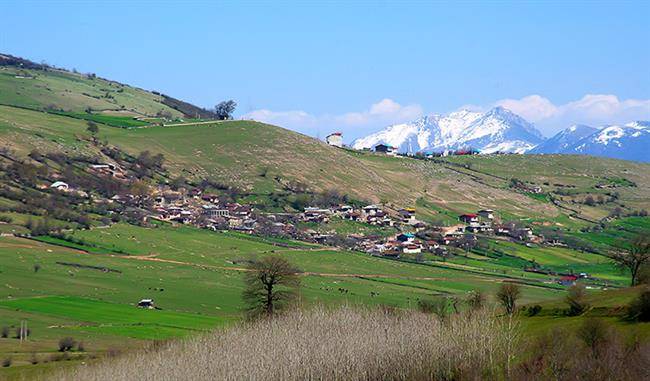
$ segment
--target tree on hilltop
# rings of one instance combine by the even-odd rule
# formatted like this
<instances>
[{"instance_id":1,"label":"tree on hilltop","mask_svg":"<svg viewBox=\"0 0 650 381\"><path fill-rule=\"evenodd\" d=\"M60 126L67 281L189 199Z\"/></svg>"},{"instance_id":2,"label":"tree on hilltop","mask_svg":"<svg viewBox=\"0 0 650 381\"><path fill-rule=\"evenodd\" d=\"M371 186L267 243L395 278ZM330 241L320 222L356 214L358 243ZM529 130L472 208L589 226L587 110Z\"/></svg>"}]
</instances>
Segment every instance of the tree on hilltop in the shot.
<instances>
[{"instance_id":1,"label":"tree on hilltop","mask_svg":"<svg viewBox=\"0 0 650 381\"><path fill-rule=\"evenodd\" d=\"M216 105L214 111L217 116L218 120L228 120L233 118L232 115L236 108L238 104L233 100L229 100L227 101L223 101Z\"/></svg>"}]
</instances>

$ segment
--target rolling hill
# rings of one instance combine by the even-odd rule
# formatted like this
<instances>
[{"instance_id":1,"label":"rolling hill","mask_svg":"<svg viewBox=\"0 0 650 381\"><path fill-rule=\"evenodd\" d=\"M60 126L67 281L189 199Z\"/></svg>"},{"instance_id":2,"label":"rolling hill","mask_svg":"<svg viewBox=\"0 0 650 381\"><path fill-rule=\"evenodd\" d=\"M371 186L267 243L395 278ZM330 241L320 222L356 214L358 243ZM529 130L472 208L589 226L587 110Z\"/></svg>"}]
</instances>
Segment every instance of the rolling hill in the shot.
<instances>
[{"instance_id":1,"label":"rolling hill","mask_svg":"<svg viewBox=\"0 0 650 381\"><path fill-rule=\"evenodd\" d=\"M457 158L429 161L386 157L366 152L334 148L314 139L279 127L248 121L170 123L163 127L147 124L117 128L97 116L117 116L120 125L135 120L133 115L153 117L162 110L182 119L182 113L161 103L162 97L150 92L90 76L58 70L39 70L0 65L0 144L24 156L33 150L104 157L87 132L86 118L91 118L99 124L99 140L135 155L144 150L164 154L166 165L172 174L196 180L209 179L244 189L255 197L261 197L282 189L291 181L303 183L313 190L337 189L358 199L373 202L385 201L397 207L414 206L425 219L450 219L445 212L460 213L486 207L501 211L504 216L529 217L550 221L566 219L569 214L583 214L587 219L602 218L621 203L629 210L647 208L650 203L650 165L596 158L587 162L576 156L520 155ZM575 196L564 197L569 204L590 192L604 192L594 187L610 178L627 178L638 186L619 188L620 203L589 208L579 205L565 205L559 198L556 204L530 197L509 187L509 180L520 177L550 193L561 187L572 187ZM491 120L505 113L496 111L479 119ZM90 114L83 112L89 107L95 110ZM105 89L110 98L101 98ZM53 104L58 105L52 111L47 107ZM572 220L579 226L582 220Z\"/></svg>"},{"instance_id":2,"label":"rolling hill","mask_svg":"<svg viewBox=\"0 0 650 381\"><path fill-rule=\"evenodd\" d=\"M427 297L462 298L474 288L492 295L502 282L515 282L523 286L523 303L553 303L564 295L564 289L545 275L524 271L532 262L560 273L588 271L601 283L618 289L628 281L603 253L622 248L620 238L628 239L650 227L648 217L624 217L650 207L650 164L572 155L481 155L426 159L422 157L391 157L366 151L337 148L280 127L252 121L215 121L194 106L162 95L99 78L0 58L0 110L0 218L0 276L0 323L14 330L18 321L27 320L34 332L19 352L14 338L0 338L0 352L12 356L20 368L31 366L32 355L42 361L33 369L44 369L61 359L52 355L59 339L68 335L84 342L92 355L138 347L149 341L192 335L241 319L242 271L250 258L272 254L287 258L301 269L303 303L383 305L409 309ZM380 202L391 210L412 206L421 220L447 225L457 223L459 214L491 207L502 221L514 220L532 226L536 232L550 228L560 230L568 237L594 246L592 252L567 247L527 246L491 237L486 247L445 259L428 252L425 263L392 260L321 245L160 223L138 226L105 218L101 208L82 198L79 208L61 213L52 220L66 229L63 235L13 236L28 232L27 226L48 219L42 208L29 208L23 194L33 200L53 195L35 185L27 186L14 181L15 170L46 168L38 181L74 178L74 169L85 174L89 163L114 163L114 151L122 153L122 162L132 164L143 151L164 155L164 167L143 181L164 183L182 177L195 184L204 181L238 189L237 200L265 210L296 212L287 205L272 205L274 200L301 187L303 193L337 190L359 203ZM141 311L133 306L140 298L152 297L163 310ZM357 233L353 225L337 221L323 227ZM91 220L83 230L78 214L87 214ZM90 121L100 130L94 137L87 129ZM604 199L602 203L585 203L586 198ZM47 365L42 360L47 355L54 359ZM542 315L542 324L555 316ZM67 159L69 172L60 170ZM83 352L72 355L85 359Z\"/></svg>"}]
</instances>

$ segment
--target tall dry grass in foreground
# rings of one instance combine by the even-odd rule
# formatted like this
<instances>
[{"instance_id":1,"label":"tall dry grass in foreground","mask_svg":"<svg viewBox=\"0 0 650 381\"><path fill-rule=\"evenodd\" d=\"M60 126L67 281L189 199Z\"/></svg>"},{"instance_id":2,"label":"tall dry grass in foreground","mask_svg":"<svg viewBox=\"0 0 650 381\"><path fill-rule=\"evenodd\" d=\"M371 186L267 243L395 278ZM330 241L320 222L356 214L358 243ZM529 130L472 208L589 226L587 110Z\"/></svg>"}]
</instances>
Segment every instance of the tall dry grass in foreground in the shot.
<instances>
[{"instance_id":1,"label":"tall dry grass in foreground","mask_svg":"<svg viewBox=\"0 0 650 381\"><path fill-rule=\"evenodd\" d=\"M174 343L162 348L127 355L58 374L58 380L306 380L314 379L351 380L493 379L502 377L507 349L512 347L512 331L491 313L480 312L469 315L456 315L442 321L434 316L416 312L343 308L332 310L321 307L306 311L294 311L269 321L261 321Z\"/></svg>"}]
</instances>

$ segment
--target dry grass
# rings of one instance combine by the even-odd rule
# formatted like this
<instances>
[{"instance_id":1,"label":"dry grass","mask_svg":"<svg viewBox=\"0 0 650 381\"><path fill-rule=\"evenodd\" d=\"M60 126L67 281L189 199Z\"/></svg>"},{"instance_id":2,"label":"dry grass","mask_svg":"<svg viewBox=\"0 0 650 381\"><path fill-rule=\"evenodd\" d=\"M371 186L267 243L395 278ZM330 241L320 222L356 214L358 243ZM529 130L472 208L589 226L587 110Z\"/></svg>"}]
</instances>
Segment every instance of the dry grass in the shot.
<instances>
[{"instance_id":1,"label":"dry grass","mask_svg":"<svg viewBox=\"0 0 650 381\"><path fill-rule=\"evenodd\" d=\"M455 315L442 321L431 315L415 312L345 308L330 310L321 307L308 311L294 311L271 321L261 321L152 349L65 371L52 379L65 380L75 379L82 380L302 380L311 379L346 380L492 379L503 377L509 348L513 348L513 330L508 329L508 324L488 312L480 312L469 315Z\"/></svg>"}]
</instances>

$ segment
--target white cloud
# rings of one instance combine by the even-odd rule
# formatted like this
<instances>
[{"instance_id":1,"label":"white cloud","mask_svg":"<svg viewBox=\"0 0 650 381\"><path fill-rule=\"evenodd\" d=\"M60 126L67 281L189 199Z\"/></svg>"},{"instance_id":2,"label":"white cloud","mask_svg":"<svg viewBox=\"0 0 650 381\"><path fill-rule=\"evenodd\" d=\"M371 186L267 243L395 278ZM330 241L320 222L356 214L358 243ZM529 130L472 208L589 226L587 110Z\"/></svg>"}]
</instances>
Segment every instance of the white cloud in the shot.
<instances>
[{"instance_id":1,"label":"white cloud","mask_svg":"<svg viewBox=\"0 0 650 381\"><path fill-rule=\"evenodd\" d=\"M342 131L348 140L365 135L392 124L406 122L417 118L423 115L422 107L416 104L403 106L391 99L385 98L373 104L366 110L335 115L330 114L314 115L301 110L291 111L273 111L265 109L256 110L242 116L246 119L252 119L269 123L292 129L310 135L315 135L319 133L326 134L333 131Z\"/></svg>"},{"instance_id":2,"label":"white cloud","mask_svg":"<svg viewBox=\"0 0 650 381\"><path fill-rule=\"evenodd\" d=\"M532 122L536 122L550 117L557 113L557 107L551 103L551 101L539 95L531 95L518 99L504 99L497 102L496 104L504 107Z\"/></svg>"},{"instance_id":3,"label":"white cloud","mask_svg":"<svg viewBox=\"0 0 650 381\"><path fill-rule=\"evenodd\" d=\"M637 120L650 120L650 99L630 99L620 100L616 95L600 94L588 94L577 100L555 105L550 99L537 94L533 94L517 99L502 99L490 105L466 105L462 107L476 111L486 111L490 108L499 105L509 109L535 124L545 135L549 136L573 124L584 124L599 127L609 124L625 123ZM374 132L393 124L407 122L418 118L425 113L419 104L402 105L391 99L385 98L369 106L366 110L335 114L315 115L302 110L284 111L274 111L266 109L256 110L246 114L242 117L277 125L313 136L318 135L324 136L333 131L342 131L347 142ZM428 110L434 112L441 110Z\"/></svg>"},{"instance_id":4,"label":"white cloud","mask_svg":"<svg viewBox=\"0 0 650 381\"><path fill-rule=\"evenodd\" d=\"M556 105L546 98L539 95L532 95L517 99L504 99L495 103L511 110L532 122L536 123L540 129L548 135L552 134L573 124L585 124L597 127L609 124L624 123L637 120L650 120L650 99L641 100L637 99L620 100L617 96L609 94L587 94L578 100Z\"/></svg>"}]
</instances>

